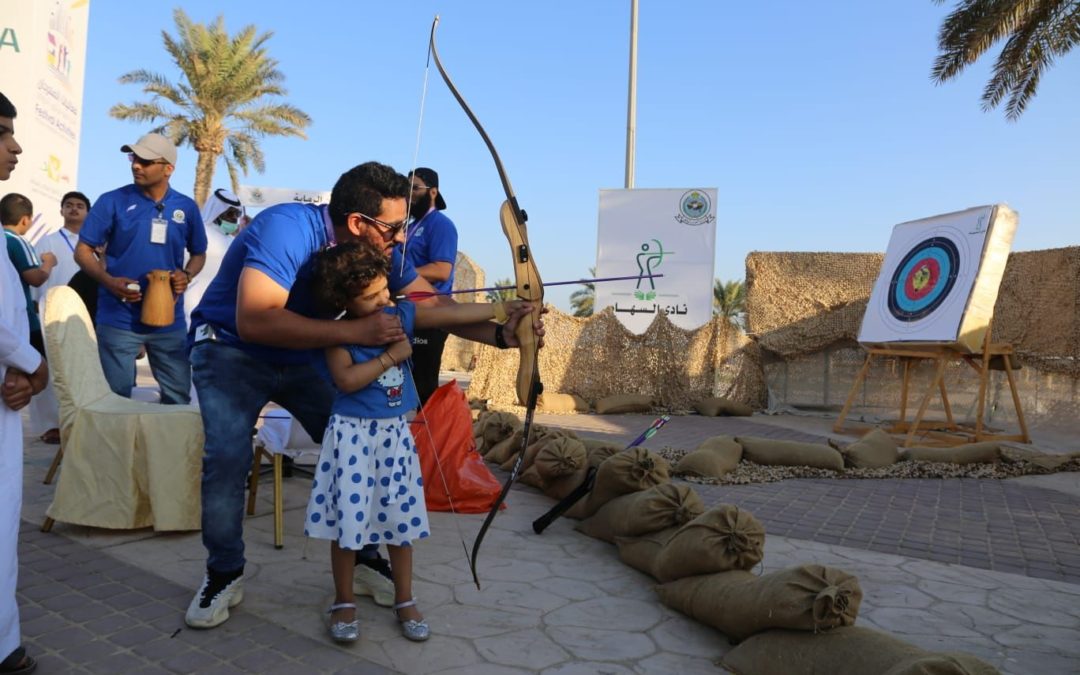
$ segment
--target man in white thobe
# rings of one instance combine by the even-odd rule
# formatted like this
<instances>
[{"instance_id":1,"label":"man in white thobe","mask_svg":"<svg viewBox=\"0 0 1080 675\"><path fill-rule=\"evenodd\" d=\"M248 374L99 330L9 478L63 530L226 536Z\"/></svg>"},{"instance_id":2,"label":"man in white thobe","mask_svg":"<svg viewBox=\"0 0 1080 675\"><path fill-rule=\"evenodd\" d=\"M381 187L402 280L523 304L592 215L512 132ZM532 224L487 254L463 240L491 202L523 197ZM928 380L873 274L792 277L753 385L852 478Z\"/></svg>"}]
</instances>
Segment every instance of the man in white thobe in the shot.
<instances>
[{"instance_id":1,"label":"man in white thobe","mask_svg":"<svg viewBox=\"0 0 1080 675\"><path fill-rule=\"evenodd\" d=\"M23 431L19 410L28 404L31 396L43 389L48 378L45 362L29 342L29 325L24 295L18 273L10 261L5 248L0 261L0 388L0 666L7 672L28 673L34 668L36 662L22 649L16 595L16 585L18 569L17 549L22 493L23 451ZM15 107L0 92L0 181L7 180L17 164L21 148L14 138Z\"/></svg>"}]
</instances>

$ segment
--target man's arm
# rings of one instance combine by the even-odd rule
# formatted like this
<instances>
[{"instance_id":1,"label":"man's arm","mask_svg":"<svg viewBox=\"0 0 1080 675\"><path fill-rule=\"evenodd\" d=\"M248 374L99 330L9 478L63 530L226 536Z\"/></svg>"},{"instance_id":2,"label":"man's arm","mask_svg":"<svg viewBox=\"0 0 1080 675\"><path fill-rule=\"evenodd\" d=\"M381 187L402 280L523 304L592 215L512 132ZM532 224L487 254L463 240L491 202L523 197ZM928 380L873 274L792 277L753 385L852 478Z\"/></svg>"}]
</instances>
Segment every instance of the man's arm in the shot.
<instances>
[{"instance_id":1,"label":"man's arm","mask_svg":"<svg viewBox=\"0 0 1080 675\"><path fill-rule=\"evenodd\" d=\"M44 265L28 269L20 272L20 278L26 283L36 288L42 286L48 279L50 275L51 267L47 269Z\"/></svg>"},{"instance_id":2,"label":"man's arm","mask_svg":"<svg viewBox=\"0 0 1080 675\"><path fill-rule=\"evenodd\" d=\"M436 261L415 268L417 273L429 282L438 282L448 280L453 270L453 264L443 261Z\"/></svg>"},{"instance_id":3,"label":"man's arm","mask_svg":"<svg viewBox=\"0 0 1080 675\"><path fill-rule=\"evenodd\" d=\"M173 271L170 276L174 293L179 294L184 292L193 278L203 269L206 259L206 253L200 254L192 254L183 269Z\"/></svg>"},{"instance_id":4,"label":"man's arm","mask_svg":"<svg viewBox=\"0 0 1080 675\"><path fill-rule=\"evenodd\" d=\"M245 267L241 273L237 294L236 325L240 337L248 342L289 349L315 349L345 344L380 345L405 339L398 317L382 312L361 319L343 320L325 320L308 318L285 308L289 292L265 273L252 267Z\"/></svg>"},{"instance_id":5,"label":"man's arm","mask_svg":"<svg viewBox=\"0 0 1080 675\"><path fill-rule=\"evenodd\" d=\"M135 302L141 299L141 291L128 289L128 284L139 284L136 280L124 277L115 277L109 274L103 264L98 260L92 247L83 241L79 241L75 248L74 259L78 266L97 283L124 301Z\"/></svg>"},{"instance_id":6,"label":"man's arm","mask_svg":"<svg viewBox=\"0 0 1080 675\"><path fill-rule=\"evenodd\" d=\"M511 311L509 320L503 325L490 321L483 321L462 325L444 327L448 332L464 339L489 345L495 345L495 331L500 330L508 347L517 347L518 343L515 333L518 322L529 315L528 311ZM398 294L421 293L432 293L436 291L428 281L421 276L417 276L413 281L403 288L398 290ZM418 306L446 306L458 304L450 295L434 295L415 301ZM533 323L537 337L542 337L545 331L541 320Z\"/></svg>"}]
</instances>

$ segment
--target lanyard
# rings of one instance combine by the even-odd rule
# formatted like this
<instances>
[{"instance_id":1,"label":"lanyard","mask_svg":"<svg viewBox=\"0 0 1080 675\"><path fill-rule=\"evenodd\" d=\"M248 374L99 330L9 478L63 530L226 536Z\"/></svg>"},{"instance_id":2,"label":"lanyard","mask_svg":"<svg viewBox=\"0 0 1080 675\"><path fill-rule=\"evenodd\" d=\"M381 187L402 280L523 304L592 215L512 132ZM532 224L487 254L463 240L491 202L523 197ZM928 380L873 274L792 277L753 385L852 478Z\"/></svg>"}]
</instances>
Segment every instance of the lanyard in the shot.
<instances>
[{"instance_id":1,"label":"lanyard","mask_svg":"<svg viewBox=\"0 0 1080 675\"><path fill-rule=\"evenodd\" d=\"M61 236L73 254L75 250L74 247L69 239L65 233L63 228L57 231L61 234Z\"/></svg>"}]
</instances>

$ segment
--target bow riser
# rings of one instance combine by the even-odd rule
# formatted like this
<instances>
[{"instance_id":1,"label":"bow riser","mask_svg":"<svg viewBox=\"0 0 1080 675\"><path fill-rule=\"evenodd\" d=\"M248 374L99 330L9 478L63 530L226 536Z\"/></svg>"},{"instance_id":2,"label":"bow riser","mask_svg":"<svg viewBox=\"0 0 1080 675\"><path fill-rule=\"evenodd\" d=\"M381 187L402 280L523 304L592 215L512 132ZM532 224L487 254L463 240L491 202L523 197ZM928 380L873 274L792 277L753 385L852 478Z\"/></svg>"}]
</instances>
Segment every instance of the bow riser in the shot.
<instances>
[{"instance_id":1,"label":"bow riser","mask_svg":"<svg viewBox=\"0 0 1080 675\"><path fill-rule=\"evenodd\" d=\"M514 263L514 274L517 298L535 304L530 318L521 320L518 324L515 334L520 344L518 376L516 382L516 390L519 405L527 406L535 375L538 346L538 340L535 334L533 323L539 320L543 304L543 284L533 259L527 236L527 228L519 216L520 212L508 200L503 202L500 212L500 219L503 230L509 242Z\"/></svg>"}]
</instances>

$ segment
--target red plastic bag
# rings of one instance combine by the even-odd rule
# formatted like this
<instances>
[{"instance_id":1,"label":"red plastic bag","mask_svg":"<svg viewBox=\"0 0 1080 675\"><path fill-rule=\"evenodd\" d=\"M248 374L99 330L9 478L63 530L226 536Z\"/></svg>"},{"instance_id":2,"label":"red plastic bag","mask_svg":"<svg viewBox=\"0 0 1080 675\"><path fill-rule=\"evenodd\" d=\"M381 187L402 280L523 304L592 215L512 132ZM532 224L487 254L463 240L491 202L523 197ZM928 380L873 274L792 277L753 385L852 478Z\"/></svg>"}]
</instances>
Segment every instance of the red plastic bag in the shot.
<instances>
[{"instance_id":1,"label":"red plastic bag","mask_svg":"<svg viewBox=\"0 0 1080 675\"><path fill-rule=\"evenodd\" d=\"M486 466L476 449L473 435L471 414L464 393L454 380L435 391L410 425L420 460L427 511L453 511L459 513L484 513L488 511L503 487Z\"/></svg>"}]
</instances>

